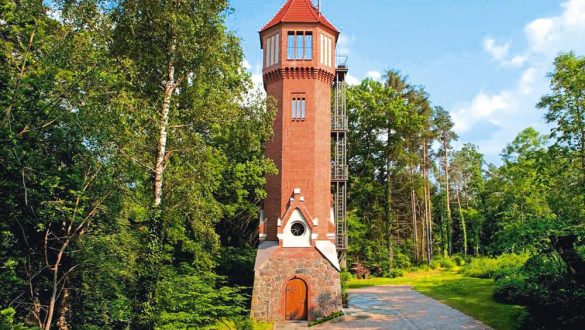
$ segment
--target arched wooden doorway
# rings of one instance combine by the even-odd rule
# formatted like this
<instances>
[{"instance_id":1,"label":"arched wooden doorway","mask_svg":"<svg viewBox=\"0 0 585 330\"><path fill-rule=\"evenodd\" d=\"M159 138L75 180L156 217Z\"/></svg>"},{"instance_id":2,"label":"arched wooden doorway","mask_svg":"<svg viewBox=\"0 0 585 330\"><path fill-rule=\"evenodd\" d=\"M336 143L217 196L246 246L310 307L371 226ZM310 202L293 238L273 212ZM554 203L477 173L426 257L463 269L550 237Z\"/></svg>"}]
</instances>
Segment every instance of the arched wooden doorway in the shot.
<instances>
[{"instance_id":1,"label":"arched wooden doorway","mask_svg":"<svg viewBox=\"0 0 585 330\"><path fill-rule=\"evenodd\" d=\"M285 307L285 316L286 320L307 320L307 286L305 282L300 279L296 278L289 281L286 288Z\"/></svg>"}]
</instances>

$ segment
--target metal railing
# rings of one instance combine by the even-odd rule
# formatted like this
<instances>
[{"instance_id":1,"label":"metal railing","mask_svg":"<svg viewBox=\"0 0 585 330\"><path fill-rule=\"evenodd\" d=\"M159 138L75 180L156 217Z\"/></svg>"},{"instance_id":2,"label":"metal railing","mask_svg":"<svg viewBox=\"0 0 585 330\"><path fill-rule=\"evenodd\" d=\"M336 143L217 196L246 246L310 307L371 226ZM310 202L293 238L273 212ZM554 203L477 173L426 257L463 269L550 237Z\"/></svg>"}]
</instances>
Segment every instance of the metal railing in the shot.
<instances>
[{"instance_id":1,"label":"metal railing","mask_svg":"<svg viewBox=\"0 0 585 330\"><path fill-rule=\"evenodd\" d=\"M332 117L331 126L332 131L336 132L339 131L347 131L348 129L348 117L343 115L338 115L340 116L334 116Z\"/></svg>"},{"instance_id":2,"label":"metal railing","mask_svg":"<svg viewBox=\"0 0 585 330\"><path fill-rule=\"evenodd\" d=\"M345 254L348 246L347 223L347 195L349 172L349 168L347 164L347 132L349 128L347 113L346 92L346 85L345 80L348 70L346 56L336 56L336 74L334 86L334 102L332 105L332 118L331 127L333 147L333 153L331 169L331 178L334 191L334 214L336 226L336 246L340 259L341 264L345 263Z\"/></svg>"},{"instance_id":3,"label":"metal railing","mask_svg":"<svg viewBox=\"0 0 585 330\"><path fill-rule=\"evenodd\" d=\"M348 166L346 165L337 165L335 164L331 166L331 178L333 182L342 181L347 181L348 179Z\"/></svg>"}]
</instances>

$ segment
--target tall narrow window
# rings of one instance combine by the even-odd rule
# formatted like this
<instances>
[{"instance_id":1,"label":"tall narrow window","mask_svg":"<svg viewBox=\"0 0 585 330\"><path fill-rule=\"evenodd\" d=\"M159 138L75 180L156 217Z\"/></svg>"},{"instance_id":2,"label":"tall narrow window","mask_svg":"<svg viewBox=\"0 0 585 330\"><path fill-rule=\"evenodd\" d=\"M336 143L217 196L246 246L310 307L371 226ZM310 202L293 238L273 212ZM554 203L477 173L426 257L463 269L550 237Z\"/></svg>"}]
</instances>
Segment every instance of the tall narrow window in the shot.
<instances>
[{"instance_id":1,"label":"tall narrow window","mask_svg":"<svg viewBox=\"0 0 585 330\"><path fill-rule=\"evenodd\" d=\"M305 120L306 116L306 101L305 97L303 97L299 95L300 96L293 96L292 103L291 113L291 117L293 121L300 121Z\"/></svg>"},{"instance_id":2,"label":"tall narrow window","mask_svg":"<svg viewBox=\"0 0 585 330\"><path fill-rule=\"evenodd\" d=\"M295 59L295 36L294 32L289 32L288 35L288 40L287 38L288 43L287 48L288 46L288 53L287 57L290 61L291 60Z\"/></svg>"},{"instance_id":3,"label":"tall narrow window","mask_svg":"<svg viewBox=\"0 0 585 330\"><path fill-rule=\"evenodd\" d=\"M325 64L324 63L325 53L324 55L325 48L324 43L325 45L325 36L326 35L322 34L320 36L320 63L323 64Z\"/></svg>"},{"instance_id":4,"label":"tall narrow window","mask_svg":"<svg viewBox=\"0 0 585 330\"><path fill-rule=\"evenodd\" d=\"M281 35L277 34L273 36L266 39L264 50L264 67L268 67L273 65L279 63L280 59L279 46L279 39Z\"/></svg>"},{"instance_id":5,"label":"tall narrow window","mask_svg":"<svg viewBox=\"0 0 585 330\"><path fill-rule=\"evenodd\" d=\"M270 38L268 40L268 53L267 62L267 66L271 66L272 64L273 46L273 40L274 39Z\"/></svg>"},{"instance_id":6,"label":"tall narrow window","mask_svg":"<svg viewBox=\"0 0 585 330\"><path fill-rule=\"evenodd\" d=\"M312 32L307 32L305 36L305 52L304 59L311 60L312 58L312 48L313 50L312 41L313 43L312 36Z\"/></svg>"},{"instance_id":7,"label":"tall narrow window","mask_svg":"<svg viewBox=\"0 0 585 330\"><path fill-rule=\"evenodd\" d=\"M326 66L332 66L332 56L333 58L332 47L333 45L331 37L328 36L324 34L321 34L320 47L320 63Z\"/></svg>"},{"instance_id":8,"label":"tall narrow window","mask_svg":"<svg viewBox=\"0 0 585 330\"><path fill-rule=\"evenodd\" d=\"M301 118L301 99L299 98L297 98L296 114L296 118L299 119Z\"/></svg>"},{"instance_id":9,"label":"tall narrow window","mask_svg":"<svg viewBox=\"0 0 585 330\"><path fill-rule=\"evenodd\" d=\"M304 43L304 39L303 32L297 32L296 39L296 59L303 59Z\"/></svg>"},{"instance_id":10,"label":"tall narrow window","mask_svg":"<svg viewBox=\"0 0 585 330\"><path fill-rule=\"evenodd\" d=\"M280 62L280 36L281 35L277 34L273 37L275 40L275 50L273 60L274 63L272 64L276 64Z\"/></svg>"}]
</instances>

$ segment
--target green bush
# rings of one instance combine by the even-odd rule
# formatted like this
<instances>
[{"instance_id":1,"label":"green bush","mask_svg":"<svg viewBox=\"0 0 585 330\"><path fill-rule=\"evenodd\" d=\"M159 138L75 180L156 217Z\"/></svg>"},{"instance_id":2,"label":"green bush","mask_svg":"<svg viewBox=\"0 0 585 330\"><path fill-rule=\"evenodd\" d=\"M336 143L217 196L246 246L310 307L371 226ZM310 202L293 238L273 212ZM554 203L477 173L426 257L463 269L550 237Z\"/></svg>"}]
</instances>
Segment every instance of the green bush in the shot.
<instances>
[{"instance_id":1,"label":"green bush","mask_svg":"<svg viewBox=\"0 0 585 330\"><path fill-rule=\"evenodd\" d=\"M458 255L452 256L452 260L455 264L455 265L460 267L464 265L466 263L464 258Z\"/></svg>"},{"instance_id":2,"label":"green bush","mask_svg":"<svg viewBox=\"0 0 585 330\"><path fill-rule=\"evenodd\" d=\"M12 308L9 308L5 309L0 309L0 330L22 330L29 329L29 328L15 321L15 317L16 311Z\"/></svg>"},{"instance_id":3,"label":"green bush","mask_svg":"<svg viewBox=\"0 0 585 330\"><path fill-rule=\"evenodd\" d=\"M327 316L317 320L311 321L308 323L309 327L311 327L328 321L336 318L341 317L344 315L343 311L337 311Z\"/></svg>"},{"instance_id":4,"label":"green bush","mask_svg":"<svg viewBox=\"0 0 585 330\"><path fill-rule=\"evenodd\" d=\"M430 266L431 269L437 269L441 268L447 270L451 270L455 265L453 261L448 257L436 257L431 261Z\"/></svg>"},{"instance_id":5,"label":"green bush","mask_svg":"<svg viewBox=\"0 0 585 330\"><path fill-rule=\"evenodd\" d=\"M531 256L516 273L496 278L494 297L499 302L524 305L528 307L529 317L525 319L524 329L556 329L565 328L569 329L578 328L585 320L585 289L577 284L567 272L566 266L557 254L553 253Z\"/></svg>"},{"instance_id":6,"label":"green bush","mask_svg":"<svg viewBox=\"0 0 585 330\"><path fill-rule=\"evenodd\" d=\"M495 283L494 294L494 299L499 302L509 304L515 304L526 305L530 300L530 296L528 288L525 277L519 276L510 277L502 278Z\"/></svg>"},{"instance_id":7,"label":"green bush","mask_svg":"<svg viewBox=\"0 0 585 330\"><path fill-rule=\"evenodd\" d=\"M480 278L491 278L496 279L512 275L518 273L528 259L528 254L504 254L495 258L481 257L472 259L471 262L464 266L463 273L466 276Z\"/></svg>"},{"instance_id":8,"label":"green bush","mask_svg":"<svg viewBox=\"0 0 585 330\"><path fill-rule=\"evenodd\" d=\"M347 306L348 302L348 294L347 292L349 281L354 278L352 274L349 272L345 270L343 270L340 274L341 285L342 299L343 306Z\"/></svg>"}]
</instances>

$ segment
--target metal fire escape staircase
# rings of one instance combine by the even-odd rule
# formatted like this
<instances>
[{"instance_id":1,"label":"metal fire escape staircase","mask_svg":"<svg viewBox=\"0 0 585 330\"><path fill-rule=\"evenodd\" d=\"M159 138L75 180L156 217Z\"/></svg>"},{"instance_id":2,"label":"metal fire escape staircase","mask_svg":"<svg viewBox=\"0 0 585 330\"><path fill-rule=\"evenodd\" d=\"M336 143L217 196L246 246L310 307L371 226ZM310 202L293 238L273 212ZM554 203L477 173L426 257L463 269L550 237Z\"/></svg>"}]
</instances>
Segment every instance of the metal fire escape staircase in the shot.
<instances>
[{"instance_id":1,"label":"metal fire escape staircase","mask_svg":"<svg viewBox=\"0 0 585 330\"><path fill-rule=\"evenodd\" d=\"M347 61L347 57L338 57L337 62L335 82L333 87L334 99L332 113L331 129L332 141L332 156L331 175L334 194L334 217L336 225L336 247L341 266L345 268L345 258L348 245L347 224L347 192L349 171L347 160L347 142L348 122L346 102L346 83L345 79L348 72Z\"/></svg>"}]
</instances>

